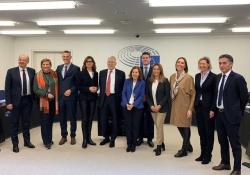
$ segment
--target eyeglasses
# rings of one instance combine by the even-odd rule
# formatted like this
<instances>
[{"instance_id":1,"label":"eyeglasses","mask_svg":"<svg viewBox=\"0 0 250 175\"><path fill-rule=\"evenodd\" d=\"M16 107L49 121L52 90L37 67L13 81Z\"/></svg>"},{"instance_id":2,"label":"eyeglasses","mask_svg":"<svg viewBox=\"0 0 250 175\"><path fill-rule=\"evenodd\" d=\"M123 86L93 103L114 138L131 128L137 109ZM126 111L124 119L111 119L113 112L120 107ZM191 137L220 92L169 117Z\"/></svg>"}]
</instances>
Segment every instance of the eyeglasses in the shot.
<instances>
[{"instance_id":1,"label":"eyeglasses","mask_svg":"<svg viewBox=\"0 0 250 175\"><path fill-rule=\"evenodd\" d=\"M85 62L87 63L93 63L93 61L89 60L87 61Z\"/></svg>"}]
</instances>

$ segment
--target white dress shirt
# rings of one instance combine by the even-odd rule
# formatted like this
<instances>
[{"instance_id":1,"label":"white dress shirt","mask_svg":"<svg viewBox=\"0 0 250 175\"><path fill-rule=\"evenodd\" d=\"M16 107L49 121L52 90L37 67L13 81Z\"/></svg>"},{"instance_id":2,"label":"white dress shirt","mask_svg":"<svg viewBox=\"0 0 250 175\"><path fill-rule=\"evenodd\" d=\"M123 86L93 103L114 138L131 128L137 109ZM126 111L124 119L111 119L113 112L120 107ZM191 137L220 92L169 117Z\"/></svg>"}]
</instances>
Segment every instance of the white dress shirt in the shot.
<instances>
[{"instance_id":1,"label":"white dress shirt","mask_svg":"<svg viewBox=\"0 0 250 175\"><path fill-rule=\"evenodd\" d=\"M156 96L157 89L159 82L158 80L154 80L154 82L152 84L152 94L154 105L157 105Z\"/></svg>"},{"instance_id":2,"label":"white dress shirt","mask_svg":"<svg viewBox=\"0 0 250 175\"><path fill-rule=\"evenodd\" d=\"M62 77L64 78L65 73L65 69L67 65L67 71L68 71L71 65L71 63L68 64L64 64L63 68L61 74L62 72Z\"/></svg>"},{"instance_id":3,"label":"white dress shirt","mask_svg":"<svg viewBox=\"0 0 250 175\"><path fill-rule=\"evenodd\" d=\"M111 75L110 79L111 77L110 90L110 94L114 94L115 92L115 69L113 69L111 74L110 77ZM111 70L108 69L107 74L106 82L107 82L109 74Z\"/></svg>"},{"instance_id":4,"label":"white dress shirt","mask_svg":"<svg viewBox=\"0 0 250 175\"><path fill-rule=\"evenodd\" d=\"M223 99L222 97L222 102L220 106L218 104L219 92L221 85L223 77L223 75L225 75L224 86L223 84L223 89L224 91L224 87L228 78L228 77L230 74L232 70L229 71L225 74L222 73L222 74L219 84L218 88L217 99L216 104L217 108L222 109L224 109Z\"/></svg>"},{"instance_id":5,"label":"white dress shirt","mask_svg":"<svg viewBox=\"0 0 250 175\"><path fill-rule=\"evenodd\" d=\"M93 71L88 71L89 75L90 75L91 79L93 79L94 73Z\"/></svg>"},{"instance_id":6,"label":"white dress shirt","mask_svg":"<svg viewBox=\"0 0 250 175\"><path fill-rule=\"evenodd\" d=\"M27 84L27 95L31 95L31 91L30 82L29 75L26 67L24 70L25 70L26 78L27 82L26 80ZM19 67L19 71L21 79L22 92L23 92L23 68Z\"/></svg>"},{"instance_id":7,"label":"white dress shirt","mask_svg":"<svg viewBox=\"0 0 250 175\"><path fill-rule=\"evenodd\" d=\"M134 102L134 95L133 91L137 81L133 81L132 92L129 100L129 104L133 104Z\"/></svg>"},{"instance_id":8,"label":"white dress shirt","mask_svg":"<svg viewBox=\"0 0 250 175\"><path fill-rule=\"evenodd\" d=\"M210 72L210 71L205 72L207 73L201 73L200 86L201 88L203 84L206 80ZM202 100L202 95L201 93L200 100Z\"/></svg>"}]
</instances>

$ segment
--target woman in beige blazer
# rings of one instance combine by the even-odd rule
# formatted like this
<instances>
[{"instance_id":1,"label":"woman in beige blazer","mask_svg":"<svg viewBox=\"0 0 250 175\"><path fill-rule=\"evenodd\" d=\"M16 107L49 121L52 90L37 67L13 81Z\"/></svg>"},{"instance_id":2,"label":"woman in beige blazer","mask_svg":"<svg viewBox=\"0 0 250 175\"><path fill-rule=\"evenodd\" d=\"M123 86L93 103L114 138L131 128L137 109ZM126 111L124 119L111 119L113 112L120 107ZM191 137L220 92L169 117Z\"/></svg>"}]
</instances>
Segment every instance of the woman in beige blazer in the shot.
<instances>
[{"instance_id":1,"label":"woman in beige blazer","mask_svg":"<svg viewBox=\"0 0 250 175\"><path fill-rule=\"evenodd\" d=\"M171 116L170 123L176 126L177 126L178 129L183 139L183 142L182 147L175 155L175 157L180 157L187 156L187 152L192 152L193 150L192 146L190 143L190 139L191 133L190 129L193 109L195 97L195 90L193 77L188 74L188 67L186 59L183 57L179 57L181 58L178 58L175 65L176 69L176 73L170 76L171 92L172 105L171 108Z\"/></svg>"}]
</instances>

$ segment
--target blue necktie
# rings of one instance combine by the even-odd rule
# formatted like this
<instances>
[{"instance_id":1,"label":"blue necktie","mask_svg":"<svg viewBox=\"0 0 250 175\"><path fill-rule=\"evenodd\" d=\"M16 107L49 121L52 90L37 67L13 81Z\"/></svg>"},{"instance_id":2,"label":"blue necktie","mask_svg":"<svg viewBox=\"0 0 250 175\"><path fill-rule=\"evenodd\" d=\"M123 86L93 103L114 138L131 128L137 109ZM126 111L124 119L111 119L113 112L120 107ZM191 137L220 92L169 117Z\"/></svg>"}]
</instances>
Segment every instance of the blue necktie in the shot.
<instances>
[{"instance_id":1,"label":"blue necktie","mask_svg":"<svg viewBox=\"0 0 250 175\"><path fill-rule=\"evenodd\" d=\"M224 87L224 83L226 75L223 75L222 81L220 86L219 93L218 101L218 105L219 107L222 103L223 95Z\"/></svg>"}]
</instances>

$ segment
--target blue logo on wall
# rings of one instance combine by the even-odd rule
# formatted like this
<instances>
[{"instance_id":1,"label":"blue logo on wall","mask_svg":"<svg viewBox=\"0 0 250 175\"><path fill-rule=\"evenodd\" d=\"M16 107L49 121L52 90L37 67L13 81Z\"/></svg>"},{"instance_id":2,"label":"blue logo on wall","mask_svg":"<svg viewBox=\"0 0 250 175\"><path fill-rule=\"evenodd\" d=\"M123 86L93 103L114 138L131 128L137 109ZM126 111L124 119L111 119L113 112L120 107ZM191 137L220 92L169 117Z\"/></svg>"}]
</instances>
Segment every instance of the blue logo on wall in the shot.
<instances>
[{"instance_id":1,"label":"blue logo on wall","mask_svg":"<svg viewBox=\"0 0 250 175\"><path fill-rule=\"evenodd\" d=\"M131 67L135 66L139 66L142 64L141 61L141 56L143 52L149 52L151 56L151 65L156 63L160 63L160 56L158 52L154 49L146 46L140 45L132 45L134 46L129 46L122 49L118 52L118 58L120 61L122 63L127 66Z\"/></svg>"}]
</instances>

